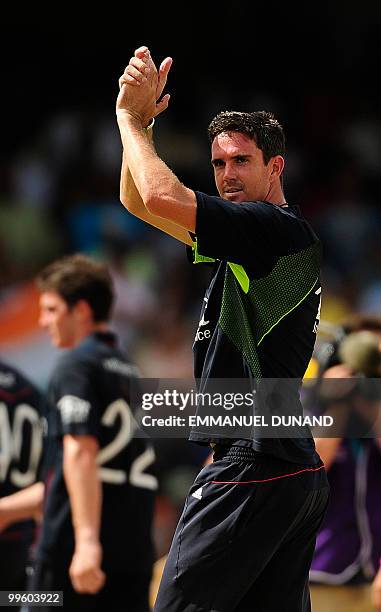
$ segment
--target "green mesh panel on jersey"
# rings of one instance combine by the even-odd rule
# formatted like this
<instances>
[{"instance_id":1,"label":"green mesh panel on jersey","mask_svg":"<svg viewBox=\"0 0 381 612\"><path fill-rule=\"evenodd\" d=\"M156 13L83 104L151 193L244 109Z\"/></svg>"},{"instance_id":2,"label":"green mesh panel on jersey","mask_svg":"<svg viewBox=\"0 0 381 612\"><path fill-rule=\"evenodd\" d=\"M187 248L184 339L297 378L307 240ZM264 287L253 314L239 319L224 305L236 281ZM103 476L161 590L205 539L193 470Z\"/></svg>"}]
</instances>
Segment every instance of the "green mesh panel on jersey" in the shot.
<instances>
[{"instance_id":1,"label":"green mesh panel on jersey","mask_svg":"<svg viewBox=\"0 0 381 612\"><path fill-rule=\"evenodd\" d=\"M231 268L227 266L225 276L221 311L219 321L220 326L229 339L244 356L256 378L261 376L260 366L257 352L257 348L267 334L271 332L281 320L293 310L307 297L314 287L319 276L320 258L320 243L315 243L308 248L297 253L281 257L267 277L251 280L247 294L243 291Z\"/></svg>"}]
</instances>

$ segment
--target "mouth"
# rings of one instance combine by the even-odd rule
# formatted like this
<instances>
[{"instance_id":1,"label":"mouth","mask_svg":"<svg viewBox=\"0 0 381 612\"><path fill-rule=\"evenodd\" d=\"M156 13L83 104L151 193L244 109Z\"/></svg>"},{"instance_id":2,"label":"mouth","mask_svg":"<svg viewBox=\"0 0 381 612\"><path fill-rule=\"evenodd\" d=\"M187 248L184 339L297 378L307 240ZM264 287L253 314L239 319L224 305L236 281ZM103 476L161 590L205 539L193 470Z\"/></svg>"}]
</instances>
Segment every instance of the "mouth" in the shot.
<instances>
[{"instance_id":1,"label":"mouth","mask_svg":"<svg viewBox=\"0 0 381 612\"><path fill-rule=\"evenodd\" d=\"M224 190L224 197L229 200L233 200L233 201L238 197L242 196L243 192L243 190L241 189L237 189L229 188L231 189Z\"/></svg>"}]
</instances>

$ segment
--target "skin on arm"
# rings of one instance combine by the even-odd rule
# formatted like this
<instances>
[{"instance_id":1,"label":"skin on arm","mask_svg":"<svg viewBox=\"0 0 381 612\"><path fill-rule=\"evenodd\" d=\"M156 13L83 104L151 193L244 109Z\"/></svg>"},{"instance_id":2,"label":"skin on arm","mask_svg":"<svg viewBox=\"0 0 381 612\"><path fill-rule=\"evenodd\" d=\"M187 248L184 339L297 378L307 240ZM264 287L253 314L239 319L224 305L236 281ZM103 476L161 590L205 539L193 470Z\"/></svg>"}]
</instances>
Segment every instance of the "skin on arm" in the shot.
<instances>
[{"instance_id":1,"label":"skin on arm","mask_svg":"<svg viewBox=\"0 0 381 612\"><path fill-rule=\"evenodd\" d=\"M136 187L128 166L127 155L123 151L123 157L121 173L120 190L120 199L122 203L128 211L147 223L186 244L192 246L192 241L188 232L177 224L153 214L147 210ZM151 138L152 129L148 130L148 137Z\"/></svg>"},{"instance_id":2,"label":"skin on arm","mask_svg":"<svg viewBox=\"0 0 381 612\"><path fill-rule=\"evenodd\" d=\"M101 568L102 554L102 548L99 539L102 499L102 486L98 475L97 456L99 448L97 440L92 436L80 436L65 434L63 441L64 454L63 461L64 476L69 496L75 540L75 549L69 572L72 583L75 590L82 593L97 593L103 586L105 582L105 575Z\"/></svg>"},{"instance_id":3,"label":"skin on arm","mask_svg":"<svg viewBox=\"0 0 381 612\"><path fill-rule=\"evenodd\" d=\"M340 364L327 369L324 373L321 384L320 391L321 398L330 400L330 406L324 413L333 417L334 426L338 432L344 432L348 418L348 414L351 408L346 409L346 404L340 400L350 393L357 383L352 370L344 364ZM341 437L325 437L319 438L318 435L315 439L316 449L325 465L327 471L334 461L343 438Z\"/></svg>"},{"instance_id":4,"label":"skin on arm","mask_svg":"<svg viewBox=\"0 0 381 612\"><path fill-rule=\"evenodd\" d=\"M315 438L315 443L316 449L324 464L327 471L329 469L334 461L339 447L342 440L342 438Z\"/></svg>"},{"instance_id":5,"label":"skin on arm","mask_svg":"<svg viewBox=\"0 0 381 612\"><path fill-rule=\"evenodd\" d=\"M122 203L128 211L144 221L188 245L193 245L188 232L176 224L150 213L145 206L136 187L128 166L127 156L123 150L123 156L121 172L120 191L120 199ZM119 81L119 88L126 84L137 86L145 79L146 65L143 60L146 55L146 47L141 47L135 51L135 56L131 58L130 63ZM168 74L172 64L172 59L167 57L160 66L158 76L158 83L156 91L156 100L159 100L165 86ZM168 107L170 97L167 93L156 105L155 111L151 118L156 117ZM146 129L148 137L152 143L152 128L147 129L148 124L150 123L151 117L145 117L143 125ZM156 70L151 59L153 69Z\"/></svg>"},{"instance_id":6,"label":"skin on arm","mask_svg":"<svg viewBox=\"0 0 381 612\"><path fill-rule=\"evenodd\" d=\"M168 220L188 231L194 232L196 221L196 197L194 192L184 186L158 156L144 129L147 118L155 116L156 106L156 95L158 79L157 72L147 49L144 61L146 65L145 76L146 80L137 87L132 85L122 84L117 101L117 117L127 165L145 207L152 215Z\"/></svg>"},{"instance_id":7,"label":"skin on arm","mask_svg":"<svg viewBox=\"0 0 381 612\"><path fill-rule=\"evenodd\" d=\"M0 499L0 532L4 530L10 525L19 521L31 519L40 520L42 515L42 509L44 493L44 483L38 482L18 492Z\"/></svg>"}]
</instances>

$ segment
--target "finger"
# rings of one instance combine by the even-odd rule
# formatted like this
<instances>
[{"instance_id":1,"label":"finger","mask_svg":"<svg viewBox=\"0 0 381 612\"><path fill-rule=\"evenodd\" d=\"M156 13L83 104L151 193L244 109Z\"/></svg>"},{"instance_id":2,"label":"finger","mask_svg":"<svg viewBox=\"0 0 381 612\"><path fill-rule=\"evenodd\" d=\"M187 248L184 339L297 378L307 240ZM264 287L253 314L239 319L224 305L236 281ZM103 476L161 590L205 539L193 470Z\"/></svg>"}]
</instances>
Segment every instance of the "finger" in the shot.
<instances>
[{"instance_id":1,"label":"finger","mask_svg":"<svg viewBox=\"0 0 381 612\"><path fill-rule=\"evenodd\" d=\"M170 99L170 94L166 94L159 103L156 104L155 116L157 116L161 113L168 108L169 103Z\"/></svg>"},{"instance_id":2,"label":"finger","mask_svg":"<svg viewBox=\"0 0 381 612\"><path fill-rule=\"evenodd\" d=\"M119 89L120 89L125 85L139 86L141 83L134 78L129 75L123 75L119 80Z\"/></svg>"},{"instance_id":3,"label":"finger","mask_svg":"<svg viewBox=\"0 0 381 612\"><path fill-rule=\"evenodd\" d=\"M146 55L148 51L149 51L147 46L142 46L138 48L137 48L134 53L135 56L141 58L141 56L142 56Z\"/></svg>"},{"instance_id":4,"label":"finger","mask_svg":"<svg viewBox=\"0 0 381 612\"><path fill-rule=\"evenodd\" d=\"M161 98L160 97L163 91L167 81L168 74L173 62L172 58L168 57L163 60L163 61L160 66L158 80L157 94L157 98Z\"/></svg>"},{"instance_id":5,"label":"finger","mask_svg":"<svg viewBox=\"0 0 381 612\"><path fill-rule=\"evenodd\" d=\"M145 52L138 55L139 59L141 59L146 65L149 70L157 71L156 66L151 56L150 52L148 48L147 47Z\"/></svg>"},{"instance_id":6,"label":"finger","mask_svg":"<svg viewBox=\"0 0 381 612\"><path fill-rule=\"evenodd\" d=\"M100 569L97 570L97 575L100 586L100 588L103 587L106 581L106 575L104 571Z\"/></svg>"},{"instance_id":7,"label":"finger","mask_svg":"<svg viewBox=\"0 0 381 612\"><path fill-rule=\"evenodd\" d=\"M139 70L133 66L129 65L126 69L125 71L125 75L128 75L137 81L141 83L147 81L147 77Z\"/></svg>"},{"instance_id":8,"label":"finger","mask_svg":"<svg viewBox=\"0 0 381 612\"><path fill-rule=\"evenodd\" d=\"M104 586L106 577L104 572L100 569L95 569L92 573L88 578L87 582L86 587L87 592L92 593L97 593Z\"/></svg>"},{"instance_id":9,"label":"finger","mask_svg":"<svg viewBox=\"0 0 381 612\"><path fill-rule=\"evenodd\" d=\"M85 580L87 581L82 585L82 592L91 594L95 594L100 591L104 583L104 582L97 580L92 579Z\"/></svg>"},{"instance_id":10,"label":"finger","mask_svg":"<svg viewBox=\"0 0 381 612\"><path fill-rule=\"evenodd\" d=\"M81 582L74 574L73 576L71 572L69 572L72 585L75 591L80 592L81 592Z\"/></svg>"},{"instance_id":11,"label":"finger","mask_svg":"<svg viewBox=\"0 0 381 612\"><path fill-rule=\"evenodd\" d=\"M162 62L159 69L159 73L161 77L167 77L169 71L173 63L173 59L170 57L166 57Z\"/></svg>"},{"instance_id":12,"label":"finger","mask_svg":"<svg viewBox=\"0 0 381 612\"><path fill-rule=\"evenodd\" d=\"M71 575L71 580L74 588L77 592L84 593L97 593L103 586L105 582L105 575L103 571L99 569L97 569L85 573L80 575Z\"/></svg>"},{"instance_id":13,"label":"finger","mask_svg":"<svg viewBox=\"0 0 381 612\"><path fill-rule=\"evenodd\" d=\"M143 60L136 57L132 57L129 62L129 66L133 66L143 74L145 74L148 72L147 61L143 61Z\"/></svg>"}]
</instances>

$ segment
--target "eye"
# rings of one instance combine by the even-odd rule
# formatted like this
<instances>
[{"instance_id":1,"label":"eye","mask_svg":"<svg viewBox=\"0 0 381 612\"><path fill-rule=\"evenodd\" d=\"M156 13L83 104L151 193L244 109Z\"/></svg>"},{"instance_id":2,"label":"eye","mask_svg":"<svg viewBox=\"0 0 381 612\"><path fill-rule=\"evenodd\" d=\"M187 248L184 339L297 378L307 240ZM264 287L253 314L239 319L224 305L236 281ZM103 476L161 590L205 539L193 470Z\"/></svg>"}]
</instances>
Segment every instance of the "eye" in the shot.
<instances>
[{"instance_id":1,"label":"eye","mask_svg":"<svg viewBox=\"0 0 381 612\"><path fill-rule=\"evenodd\" d=\"M243 164L247 162L248 160L248 158L247 157L239 156L237 157L236 158L236 163L239 164Z\"/></svg>"},{"instance_id":2,"label":"eye","mask_svg":"<svg viewBox=\"0 0 381 612\"><path fill-rule=\"evenodd\" d=\"M214 159L216 160L212 160L212 164L214 168L221 167L225 164L224 163L221 159Z\"/></svg>"}]
</instances>

